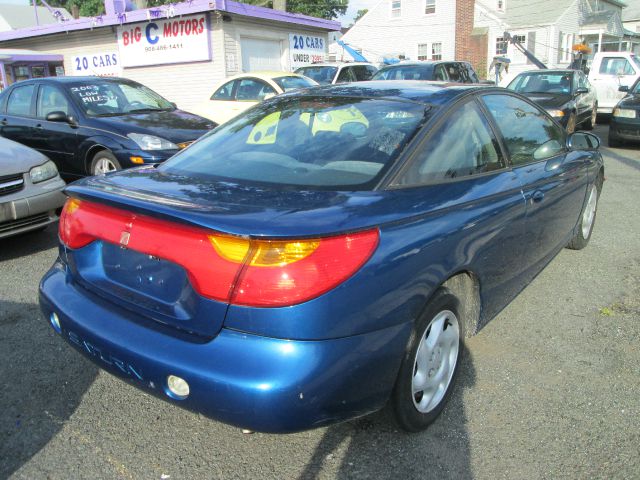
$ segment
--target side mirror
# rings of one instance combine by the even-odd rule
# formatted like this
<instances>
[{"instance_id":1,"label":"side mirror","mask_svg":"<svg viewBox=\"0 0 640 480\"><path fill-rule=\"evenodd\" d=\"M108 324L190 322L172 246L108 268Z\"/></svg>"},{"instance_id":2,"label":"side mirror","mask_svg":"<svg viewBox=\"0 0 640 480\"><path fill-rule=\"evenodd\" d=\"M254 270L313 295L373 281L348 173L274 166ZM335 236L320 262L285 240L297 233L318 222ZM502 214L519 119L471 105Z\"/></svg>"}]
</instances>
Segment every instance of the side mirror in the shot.
<instances>
[{"instance_id":1,"label":"side mirror","mask_svg":"<svg viewBox=\"0 0 640 480\"><path fill-rule=\"evenodd\" d=\"M70 123L69 121L69 117L67 114L62 111L51 111L53 112L48 113L45 118L47 121L56 122L65 122Z\"/></svg>"},{"instance_id":2,"label":"side mirror","mask_svg":"<svg viewBox=\"0 0 640 480\"><path fill-rule=\"evenodd\" d=\"M600 139L595 135L590 133L584 132L575 132L567 137L567 148L570 150L579 150L594 151L599 149L600 145Z\"/></svg>"},{"instance_id":3,"label":"side mirror","mask_svg":"<svg viewBox=\"0 0 640 480\"><path fill-rule=\"evenodd\" d=\"M575 92L576 95L580 94L584 94L589 93L589 89L584 87L580 87L576 89Z\"/></svg>"},{"instance_id":4,"label":"side mirror","mask_svg":"<svg viewBox=\"0 0 640 480\"><path fill-rule=\"evenodd\" d=\"M629 87L625 85L620 85L618 89L619 92L629 92Z\"/></svg>"}]
</instances>

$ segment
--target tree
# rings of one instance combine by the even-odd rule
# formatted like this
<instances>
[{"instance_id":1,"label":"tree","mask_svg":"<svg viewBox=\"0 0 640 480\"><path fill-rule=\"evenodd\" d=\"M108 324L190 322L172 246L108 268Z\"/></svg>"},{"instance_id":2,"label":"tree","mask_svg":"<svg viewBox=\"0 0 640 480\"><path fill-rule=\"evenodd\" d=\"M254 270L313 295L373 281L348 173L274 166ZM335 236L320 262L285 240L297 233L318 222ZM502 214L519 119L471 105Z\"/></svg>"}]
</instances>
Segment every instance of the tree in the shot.
<instances>
[{"instance_id":1,"label":"tree","mask_svg":"<svg viewBox=\"0 0 640 480\"><path fill-rule=\"evenodd\" d=\"M355 23L361 18L368 12L368 9L359 9L356 14L353 20L353 23Z\"/></svg>"},{"instance_id":2,"label":"tree","mask_svg":"<svg viewBox=\"0 0 640 480\"><path fill-rule=\"evenodd\" d=\"M287 0L287 12L298 13L331 20L345 13L348 7L348 0Z\"/></svg>"}]
</instances>

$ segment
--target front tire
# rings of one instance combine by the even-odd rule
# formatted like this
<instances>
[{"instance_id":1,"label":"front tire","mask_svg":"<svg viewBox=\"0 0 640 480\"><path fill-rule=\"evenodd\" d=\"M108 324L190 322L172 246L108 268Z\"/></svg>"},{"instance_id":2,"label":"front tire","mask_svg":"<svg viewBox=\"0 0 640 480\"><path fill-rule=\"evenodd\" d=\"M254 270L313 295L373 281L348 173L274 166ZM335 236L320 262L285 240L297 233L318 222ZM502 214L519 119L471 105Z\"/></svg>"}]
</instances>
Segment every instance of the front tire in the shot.
<instances>
[{"instance_id":1,"label":"front tire","mask_svg":"<svg viewBox=\"0 0 640 480\"><path fill-rule=\"evenodd\" d=\"M566 130L568 134L571 134L575 132L576 128L577 117L575 113L571 113L568 119L567 123Z\"/></svg>"},{"instance_id":2,"label":"front tire","mask_svg":"<svg viewBox=\"0 0 640 480\"><path fill-rule=\"evenodd\" d=\"M95 155L92 160L90 167L90 175L99 175L104 174L122 169L122 168L115 156L111 152L107 150L102 150Z\"/></svg>"},{"instance_id":3,"label":"front tire","mask_svg":"<svg viewBox=\"0 0 640 480\"><path fill-rule=\"evenodd\" d=\"M460 313L460 302L447 288L440 288L434 295L415 324L401 365L392 396L392 405L397 422L402 429L412 432L418 432L428 427L442 411L451 393L460 364L463 350L464 326Z\"/></svg>"},{"instance_id":4,"label":"front tire","mask_svg":"<svg viewBox=\"0 0 640 480\"><path fill-rule=\"evenodd\" d=\"M585 121L583 127L586 130L592 130L596 124L597 120L597 104L594 104L590 118Z\"/></svg>"},{"instance_id":5,"label":"front tire","mask_svg":"<svg viewBox=\"0 0 640 480\"><path fill-rule=\"evenodd\" d=\"M586 247L591 237L595 222L597 210L597 206L602 186L603 180L602 176L598 176L595 182L589 187L589 191L586 203L581 213L576 234L571 240L567 246L568 249L580 250Z\"/></svg>"}]
</instances>

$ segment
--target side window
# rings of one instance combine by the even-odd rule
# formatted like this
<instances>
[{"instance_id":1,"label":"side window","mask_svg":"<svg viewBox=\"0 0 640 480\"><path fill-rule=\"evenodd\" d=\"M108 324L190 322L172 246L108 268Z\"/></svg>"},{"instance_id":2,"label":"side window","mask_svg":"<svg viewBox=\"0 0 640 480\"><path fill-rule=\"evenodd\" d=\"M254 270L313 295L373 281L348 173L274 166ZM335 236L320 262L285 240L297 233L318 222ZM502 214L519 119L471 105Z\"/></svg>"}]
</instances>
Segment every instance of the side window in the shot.
<instances>
[{"instance_id":1,"label":"side window","mask_svg":"<svg viewBox=\"0 0 640 480\"><path fill-rule=\"evenodd\" d=\"M398 181L398 185L417 185L456 179L500 169L505 166L497 141L484 116L475 101L470 101L451 114L426 140L424 147Z\"/></svg>"},{"instance_id":2,"label":"side window","mask_svg":"<svg viewBox=\"0 0 640 480\"><path fill-rule=\"evenodd\" d=\"M368 79L370 79L375 75L378 70L376 67L369 65L366 66L366 67L368 74Z\"/></svg>"},{"instance_id":3,"label":"side window","mask_svg":"<svg viewBox=\"0 0 640 480\"><path fill-rule=\"evenodd\" d=\"M537 108L517 98L507 95L493 94L482 97L502 133L512 164L516 166L547 159L559 154L564 151L564 134L562 128L558 126L545 114Z\"/></svg>"},{"instance_id":4,"label":"side window","mask_svg":"<svg viewBox=\"0 0 640 480\"><path fill-rule=\"evenodd\" d=\"M446 69L449 77L450 82L463 82L463 80L461 76L460 67L458 63L450 63L446 65Z\"/></svg>"},{"instance_id":5,"label":"side window","mask_svg":"<svg viewBox=\"0 0 640 480\"><path fill-rule=\"evenodd\" d=\"M230 81L221 86L218 90L215 91L211 97L211 100L219 100L228 101L233 100L232 93L233 95L233 88L236 81Z\"/></svg>"},{"instance_id":6,"label":"side window","mask_svg":"<svg viewBox=\"0 0 640 480\"><path fill-rule=\"evenodd\" d=\"M45 118L50 113L60 111L68 115L72 112L68 101L60 90L53 86L47 85L43 85L40 89L37 105L37 116L40 118Z\"/></svg>"},{"instance_id":7,"label":"side window","mask_svg":"<svg viewBox=\"0 0 640 480\"><path fill-rule=\"evenodd\" d=\"M467 75L470 83L479 83L479 79L476 73L471 65L467 64L463 64L466 68Z\"/></svg>"},{"instance_id":8,"label":"side window","mask_svg":"<svg viewBox=\"0 0 640 480\"><path fill-rule=\"evenodd\" d=\"M444 81L448 80L448 76L444 64L439 64L434 67L434 72L433 79L437 81Z\"/></svg>"},{"instance_id":9,"label":"side window","mask_svg":"<svg viewBox=\"0 0 640 480\"><path fill-rule=\"evenodd\" d=\"M375 70L372 73L368 66L364 65L352 66L356 81L366 81L371 79Z\"/></svg>"},{"instance_id":10,"label":"side window","mask_svg":"<svg viewBox=\"0 0 640 480\"><path fill-rule=\"evenodd\" d=\"M344 67L340 72L336 81L336 83L341 83L357 81L355 76L352 70L353 67Z\"/></svg>"},{"instance_id":11,"label":"side window","mask_svg":"<svg viewBox=\"0 0 640 480\"><path fill-rule=\"evenodd\" d=\"M35 92L35 85L28 85L14 88L9 97L7 105L7 115L29 116L31 113L31 105L33 96Z\"/></svg>"},{"instance_id":12,"label":"side window","mask_svg":"<svg viewBox=\"0 0 640 480\"><path fill-rule=\"evenodd\" d=\"M634 75L635 71L630 62L626 58L616 57L606 57L602 59L600 67L599 73L609 75Z\"/></svg>"},{"instance_id":13,"label":"side window","mask_svg":"<svg viewBox=\"0 0 640 480\"><path fill-rule=\"evenodd\" d=\"M267 84L261 81L252 79L240 79L237 89L236 96L237 101L261 101L269 94L276 94L275 90Z\"/></svg>"}]
</instances>

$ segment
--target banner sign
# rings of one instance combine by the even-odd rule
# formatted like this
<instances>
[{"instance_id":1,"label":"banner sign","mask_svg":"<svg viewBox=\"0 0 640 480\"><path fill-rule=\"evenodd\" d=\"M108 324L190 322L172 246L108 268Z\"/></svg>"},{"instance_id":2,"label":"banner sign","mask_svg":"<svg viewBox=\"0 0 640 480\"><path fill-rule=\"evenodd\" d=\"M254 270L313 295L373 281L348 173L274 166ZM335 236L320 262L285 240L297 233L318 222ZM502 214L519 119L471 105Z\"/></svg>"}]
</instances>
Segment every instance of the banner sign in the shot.
<instances>
[{"instance_id":1,"label":"banner sign","mask_svg":"<svg viewBox=\"0 0 640 480\"><path fill-rule=\"evenodd\" d=\"M289 45L291 69L294 70L297 68L317 62L321 62L325 60L325 56L326 38L314 36L298 34L289 34L290 45Z\"/></svg>"},{"instance_id":2,"label":"banner sign","mask_svg":"<svg viewBox=\"0 0 640 480\"><path fill-rule=\"evenodd\" d=\"M70 74L74 76L84 76L88 75L107 76L121 76L122 70L118 52L112 51L81 55L72 57L72 69Z\"/></svg>"},{"instance_id":3,"label":"banner sign","mask_svg":"<svg viewBox=\"0 0 640 480\"><path fill-rule=\"evenodd\" d=\"M169 18L138 24L124 25L117 28L118 46L123 67L133 67L210 60L211 56L209 32L205 14L196 16Z\"/></svg>"}]
</instances>

